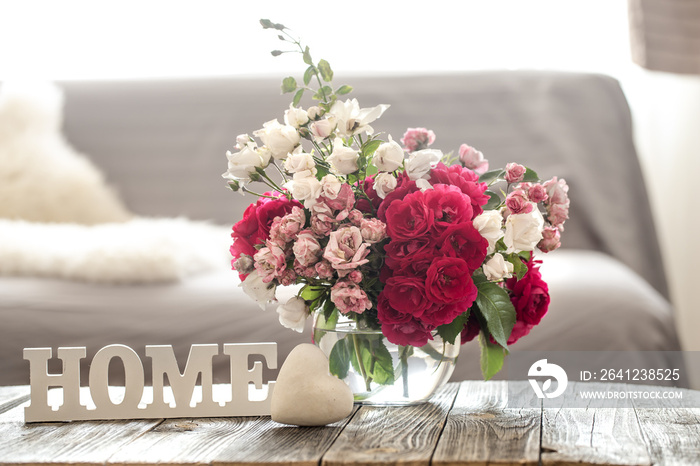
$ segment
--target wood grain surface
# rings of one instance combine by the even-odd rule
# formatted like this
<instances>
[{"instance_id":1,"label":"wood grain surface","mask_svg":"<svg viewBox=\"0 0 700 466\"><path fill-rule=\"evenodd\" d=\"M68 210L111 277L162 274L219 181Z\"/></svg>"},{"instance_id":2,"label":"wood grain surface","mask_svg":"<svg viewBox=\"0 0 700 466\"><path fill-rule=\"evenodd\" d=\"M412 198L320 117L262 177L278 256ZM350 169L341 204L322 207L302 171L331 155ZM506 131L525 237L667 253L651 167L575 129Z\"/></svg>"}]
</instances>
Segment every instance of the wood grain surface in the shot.
<instances>
[{"instance_id":1,"label":"wood grain surface","mask_svg":"<svg viewBox=\"0 0 700 466\"><path fill-rule=\"evenodd\" d=\"M406 407L357 406L347 419L329 426L300 428L274 423L268 416L224 418L115 421L86 421L67 423L24 423L23 410L28 403L28 387L0 387L0 465L125 466L157 465L226 466L230 465L339 466L388 465L392 466L553 465L700 465L700 392L682 389L686 409L673 400L626 401L601 408L578 398L579 387L574 383L573 397L542 401L536 398L528 382L468 381L445 385L427 404ZM635 387L619 384L584 384L587 390L629 390Z\"/></svg>"}]
</instances>

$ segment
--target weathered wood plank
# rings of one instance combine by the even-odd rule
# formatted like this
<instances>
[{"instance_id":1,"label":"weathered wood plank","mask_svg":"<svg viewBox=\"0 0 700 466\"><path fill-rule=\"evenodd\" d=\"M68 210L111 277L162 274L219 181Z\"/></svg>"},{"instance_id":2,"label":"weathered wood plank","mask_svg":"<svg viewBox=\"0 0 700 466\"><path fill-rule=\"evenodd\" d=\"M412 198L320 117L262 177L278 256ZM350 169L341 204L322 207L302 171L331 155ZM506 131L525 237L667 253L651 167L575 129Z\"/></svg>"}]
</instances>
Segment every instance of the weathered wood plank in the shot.
<instances>
[{"instance_id":1,"label":"weathered wood plank","mask_svg":"<svg viewBox=\"0 0 700 466\"><path fill-rule=\"evenodd\" d=\"M74 465L78 463L85 466L102 465L114 452L154 427L162 421L98 421L67 423L42 423L24 424L24 408L28 403L26 402L0 415L0 464L29 466L38 465Z\"/></svg>"},{"instance_id":2,"label":"weathered wood plank","mask_svg":"<svg viewBox=\"0 0 700 466\"><path fill-rule=\"evenodd\" d=\"M110 457L108 461L109 466L126 465L199 465L204 464L221 465L234 464L238 465L283 464L302 466L315 466L350 418L325 427L303 428L286 426L271 421L269 416L261 417L244 417L201 419L177 419L167 420L154 429L145 433Z\"/></svg>"},{"instance_id":3,"label":"weathered wood plank","mask_svg":"<svg viewBox=\"0 0 700 466\"><path fill-rule=\"evenodd\" d=\"M680 389L673 389L673 391L682 393L683 399L674 399L633 400L634 410L643 434L649 453L654 464L673 465L695 465L700 464L700 392Z\"/></svg>"},{"instance_id":4,"label":"weathered wood plank","mask_svg":"<svg viewBox=\"0 0 700 466\"><path fill-rule=\"evenodd\" d=\"M29 395L30 391L29 386L5 386L0 388L0 413L3 413L29 400Z\"/></svg>"},{"instance_id":5,"label":"weathered wood plank","mask_svg":"<svg viewBox=\"0 0 700 466\"><path fill-rule=\"evenodd\" d=\"M503 465L537 465L539 458L540 422L541 408L515 408L515 406L535 406L539 404L528 382L497 382L467 381L461 383L458 394L433 457L432 465L437 466L458 466L496 464ZM509 394L515 398L507 402L507 398Z\"/></svg>"},{"instance_id":6,"label":"weathered wood plank","mask_svg":"<svg viewBox=\"0 0 700 466\"><path fill-rule=\"evenodd\" d=\"M429 402L417 406L397 407L362 406L323 457L321 466L352 465L357 466L378 465L425 466L429 464L435 448L458 390L458 384L449 384L437 392Z\"/></svg>"},{"instance_id":7,"label":"weathered wood plank","mask_svg":"<svg viewBox=\"0 0 700 466\"><path fill-rule=\"evenodd\" d=\"M560 399L548 400L547 406L554 406L550 402L555 401L557 406L543 408L542 431L542 447L541 464L562 466L575 465L648 465L652 464L635 412L631 404L619 403L617 407L602 408L570 407L566 406L581 406L594 403L579 398L579 390L607 391L617 389L614 384L572 383L573 387L572 395L564 395Z\"/></svg>"}]
</instances>

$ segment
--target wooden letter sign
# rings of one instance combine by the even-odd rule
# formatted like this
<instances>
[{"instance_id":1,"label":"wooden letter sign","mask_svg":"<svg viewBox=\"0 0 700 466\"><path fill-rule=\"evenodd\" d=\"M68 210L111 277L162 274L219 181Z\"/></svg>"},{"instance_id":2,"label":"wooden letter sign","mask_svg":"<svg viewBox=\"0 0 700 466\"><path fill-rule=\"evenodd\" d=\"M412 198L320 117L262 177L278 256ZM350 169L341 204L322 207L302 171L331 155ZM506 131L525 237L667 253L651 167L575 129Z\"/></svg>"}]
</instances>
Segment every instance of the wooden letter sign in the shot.
<instances>
[{"instance_id":1,"label":"wooden letter sign","mask_svg":"<svg viewBox=\"0 0 700 466\"><path fill-rule=\"evenodd\" d=\"M258 361L248 370L249 355L260 355L271 369L277 369L277 343L258 343L253 344L223 344L223 354L229 356L231 377L230 384L213 385L212 358L220 353L217 344L192 345L184 372L180 372L172 347L168 345L145 346L145 354L152 361L153 387L145 387L143 363L134 350L124 345L110 345L99 350L91 362L88 387L80 387L80 360L86 357L86 347L60 347L56 354L63 364L63 373L49 375L47 365L52 356L52 348L24 348L24 358L30 362L31 403L25 410L25 422L88 420L247 416L269 415L271 394L275 383L262 384L262 363ZM115 359L120 360L124 368L125 380L124 387L109 387L108 370L110 362ZM163 384L166 376L170 386ZM202 382L197 385L198 377Z\"/></svg>"}]
</instances>

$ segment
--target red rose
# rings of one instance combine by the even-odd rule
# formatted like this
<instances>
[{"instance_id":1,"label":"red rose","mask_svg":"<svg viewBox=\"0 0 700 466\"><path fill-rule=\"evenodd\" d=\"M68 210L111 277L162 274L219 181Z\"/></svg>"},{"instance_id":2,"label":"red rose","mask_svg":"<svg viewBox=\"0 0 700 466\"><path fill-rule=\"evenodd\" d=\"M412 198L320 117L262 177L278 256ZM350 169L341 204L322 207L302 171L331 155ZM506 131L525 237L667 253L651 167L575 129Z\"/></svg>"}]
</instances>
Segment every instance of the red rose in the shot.
<instances>
[{"instance_id":1,"label":"red rose","mask_svg":"<svg viewBox=\"0 0 700 466\"><path fill-rule=\"evenodd\" d=\"M388 302L387 304L397 311L405 314L409 314L415 317L420 317L427 308L431 307L432 302L426 298L425 289L425 279L421 277L409 275L395 275L388 279L382 293Z\"/></svg>"},{"instance_id":2,"label":"red rose","mask_svg":"<svg viewBox=\"0 0 700 466\"><path fill-rule=\"evenodd\" d=\"M391 241L383 247L386 254L386 262L391 268L397 270L405 267L405 262L412 263L418 255L422 257L425 254L429 254L430 261L437 255L436 244L428 235L422 237L404 241Z\"/></svg>"},{"instance_id":3,"label":"red rose","mask_svg":"<svg viewBox=\"0 0 700 466\"><path fill-rule=\"evenodd\" d=\"M373 176L367 176L363 182L362 188L368 199L361 196L357 196L356 199L355 207L362 212L371 214L379 209L383 200L379 197L374 188L374 180Z\"/></svg>"},{"instance_id":4,"label":"red rose","mask_svg":"<svg viewBox=\"0 0 700 466\"><path fill-rule=\"evenodd\" d=\"M473 212L473 217L475 217L483 212L482 207L489 201L489 196L485 194L487 187L487 183L478 183L478 175L473 171L458 165L453 165L448 167L441 162L429 172L431 177L429 181L431 185L442 184L457 186L460 190L470 198Z\"/></svg>"},{"instance_id":5,"label":"red rose","mask_svg":"<svg viewBox=\"0 0 700 466\"><path fill-rule=\"evenodd\" d=\"M432 213L434 217L434 227L436 231L440 232L450 225L463 223L471 220L473 211L470 198L460 191L459 187L442 184L435 184L432 189L425 191L425 202Z\"/></svg>"},{"instance_id":6,"label":"red rose","mask_svg":"<svg viewBox=\"0 0 700 466\"><path fill-rule=\"evenodd\" d=\"M399 274L419 276L425 278L427 274L427 271L437 257L442 257L435 247L431 249L407 256L393 267L393 272Z\"/></svg>"},{"instance_id":7,"label":"red rose","mask_svg":"<svg viewBox=\"0 0 700 466\"><path fill-rule=\"evenodd\" d=\"M419 191L410 194L403 199L392 202L386 211L387 234L393 240L409 240L420 237L429 232L433 225L433 215L427 206L424 193Z\"/></svg>"},{"instance_id":8,"label":"red rose","mask_svg":"<svg viewBox=\"0 0 700 466\"><path fill-rule=\"evenodd\" d=\"M507 343L509 346L513 344L523 337L528 335L533 326L528 325L521 321L516 321L510 336L508 339ZM494 344L495 342L492 337L491 339Z\"/></svg>"},{"instance_id":9,"label":"red rose","mask_svg":"<svg viewBox=\"0 0 700 466\"><path fill-rule=\"evenodd\" d=\"M267 192L266 195L279 196L277 199L259 198L256 203L249 205L245 211L242 219L233 226L231 235L234 241L229 251L233 257L232 264L243 254L252 256L257 252L254 246L265 242L269 237L270 229L275 218L287 215L294 206L303 207L298 201L288 199L279 192ZM239 275L241 279L245 280L245 275Z\"/></svg>"},{"instance_id":10,"label":"red rose","mask_svg":"<svg viewBox=\"0 0 700 466\"><path fill-rule=\"evenodd\" d=\"M451 225L446 228L436 243L441 244L440 251L444 255L452 257L458 257L464 260L472 272L481 266L487 254L488 242L473 226L471 221L461 224Z\"/></svg>"},{"instance_id":11,"label":"red rose","mask_svg":"<svg viewBox=\"0 0 700 466\"><path fill-rule=\"evenodd\" d=\"M416 185L415 181L410 180L406 174L402 173L397 178L397 187L385 197L378 209L377 213L377 217L381 220L386 223L386 212L392 203L403 199L408 195L419 190L419 189Z\"/></svg>"},{"instance_id":12,"label":"red rose","mask_svg":"<svg viewBox=\"0 0 700 466\"><path fill-rule=\"evenodd\" d=\"M411 316L410 314L402 313L393 308L383 291L379 296L377 306L378 312L377 316L382 325L382 332L389 342L397 345L406 346L408 345L420 347L425 345L427 341L432 339L432 331L434 327L427 326Z\"/></svg>"},{"instance_id":13,"label":"red rose","mask_svg":"<svg viewBox=\"0 0 700 466\"><path fill-rule=\"evenodd\" d=\"M481 329L477 318L473 312L471 312L468 319L466 324L462 331L461 336L461 345L472 340L478 335Z\"/></svg>"},{"instance_id":14,"label":"red rose","mask_svg":"<svg viewBox=\"0 0 700 466\"><path fill-rule=\"evenodd\" d=\"M465 312L467 308L471 305L473 301L465 301L448 304L434 304L426 310L420 318L420 321L429 326L434 327L450 323L457 317Z\"/></svg>"},{"instance_id":15,"label":"red rose","mask_svg":"<svg viewBox=\"0 0 700 466\"><path fill-rule=\"evenodd\" d=\"M547 283L543 281L537 264L541 263L541 261L530 260L527 264L528 270L522 279L518 280L514 277L506 281L506 286L510 291L510 297L516 311L516 322L521 322L526 325L531 327L538 324L546 313L548 309L550 301L550 297Z\"/></svg>"},{"instance_id":16,"label":"red rose","mask_svg":"<svg viewBox=\"0 0 700 466\"><path fill-rule=\"evenodd\" d=\"M426 295L432 300L437 303L449 304L459 302L464 302L465 308L470 306L477 296L478 291L471 277L471 273L467 264L462 258L443 257L438 259L434 260L427 272L426 285Z\"/></svg>"}]
</instances>

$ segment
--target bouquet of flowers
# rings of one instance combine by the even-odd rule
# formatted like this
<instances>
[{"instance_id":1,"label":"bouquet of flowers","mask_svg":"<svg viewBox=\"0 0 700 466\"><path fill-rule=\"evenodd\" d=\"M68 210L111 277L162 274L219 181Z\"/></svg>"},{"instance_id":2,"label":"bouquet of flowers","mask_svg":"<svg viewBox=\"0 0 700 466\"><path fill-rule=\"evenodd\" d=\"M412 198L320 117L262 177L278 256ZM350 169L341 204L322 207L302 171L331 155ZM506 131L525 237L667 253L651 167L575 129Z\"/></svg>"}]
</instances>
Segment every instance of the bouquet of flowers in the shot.
<instances>
[{"instance_id":1,"label":"bouquet of flowers","mask_svg":"<svg viewBox=\"0 0 700 466\"><path fill-rule=\"evenodd\" d=\"M332 86L333 72L327 60L313 61L309 50L282 25L261 19L263 28L277 30L279 39L296 47L306 65L302 85L292 77L284 78L281 91L293 94L292 102L284 114L284 123L271 119L255 132L238 136L235 150L227 153L228 169L224 176L232 190L259 196L233 228L232 265L241 277L243 290L262 306L274 300L277 286L299 285L298 294L277 308L281 325L302 332L307 316L319 311L328 321L340 315L381 332L389 342L402 347L421 347L434 338L464 343L480 336L483 376L488 379L501 368L507 349L539 323L549 306L548 287L541 277L533 251L547 252L558 248L569 205L565 180L555 178L543 182L534 171L514 162L493 171L481 152L463 143L455 156L430 147L437 136L425 128L409 128L399 141L375 131L371 125L389 109L388 104L362 108L356 99L342 99L353 90L349 85ZM303 109L299 104L308 92L317 104ZM331 371L342 372L342 364L331 357ZM376 374L375 381L393 384L394 378ZM373 351L374 357L381 358L384 351Z\"/></svg>"}]
</instances>

